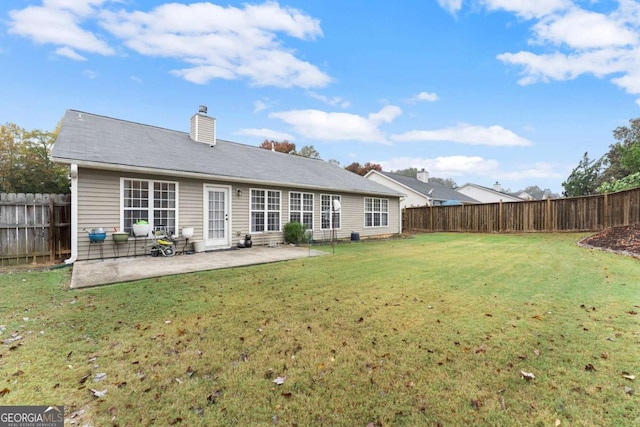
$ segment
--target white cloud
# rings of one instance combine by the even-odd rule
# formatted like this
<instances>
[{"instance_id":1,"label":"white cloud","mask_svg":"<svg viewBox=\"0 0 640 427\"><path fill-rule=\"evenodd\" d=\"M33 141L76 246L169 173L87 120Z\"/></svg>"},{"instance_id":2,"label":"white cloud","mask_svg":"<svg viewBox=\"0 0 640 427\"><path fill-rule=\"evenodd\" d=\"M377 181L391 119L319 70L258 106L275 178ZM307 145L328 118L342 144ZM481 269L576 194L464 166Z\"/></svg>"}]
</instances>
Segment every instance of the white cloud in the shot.
<instances>
[{"instance_id":1,"label":"white cloud","mask_svg":"<svg viewBox=\"0 0 640 427\"><path fill-rule=\"evenodd\" d=\"M81 73L84 75L88 78L92 80L97 78L98 77L98 73L95 72L95 71L87 69L88 70L85 70Z\"/></svg>"},{"instance_id":2,"label":"white cloud","mask_svg":"<svg viewBox=\"0 0 640 427\"><path fill-rule=\"evenodd\" d=\"M251 136L259 138L263 140L265 139L279 141L287 140L289 141L293 141L294 137L287 133L264 128L261 129L249 128L246 129L242 129L234 133L238 135Z\"/></svg>"},{"instance_id":3,"label":"white cloud","mask_svg":"<svg viewBox=\"0 0 640 427\"><path fill-rule=\"evenodd\" d=\"M125 43L131 49L144 55L174 58L189 64L186 68L173 70L174 74L194 83L205 83L215 78L231 79L246 78L255 86L301 87L305 88L326 86L331 80L329 76L310 63L297 58L292 50L284 48L276 36L280 33L296 38L309 40L322 36L319 21L295 9L280 6L276 3L268 2L260 5L244 5L242 9L230 6L224 7L211 3L197 3L189 4L167 3L150 11L118 12L103 11L101 25Z\"/></svg>"},{"instance_id":4,"label":"white cloud","mask_svg":"<svg viewBox=\"0 0 640 427\"><path fill-rule=\"evenodd\" d=\"M530 141L501 126L497 125L486 127L482 126L478 126L461 123L454 127L432 130L418 130L410 131L400 134L392 135L391 139L395 141L404 142L440 141L461 143L473 145L481 145L498 147L519 146L526 146L531 145Z\"/></svg>"},{"instance_id":5,"label":"white cloud","mask_svg":"<svg viewBox=\"0 0 640 427\"><path fill-rule=\"evenodd\" d=\"M140 77L133 75L129 77L131 78L130 79L135 82L138 83L142 83L142 79Z\"/></svg>"},{"instance_id":6,"label":"white cloud","mask_svg":"<svg viewBox=\"0 0 640 427\"><path fill-rule=\"evenodd\" d=\"M534 179L554 179L565 178L566 174L564 170L561 172L558 170L559 166L557 165L545 162L538 162L538 163L522 165L517 170L511 171L503 171L495 174L496 178L516 180Z\"/></svg>"},{"instance_id":7,"label":"white cloud","mask_svg":"<svg viewBox=\"0 0 640 427\"><path fill-rule=\"evenodd\" d=\"M88 59L87 58L77 53L74 49L67 47L59 47L61 48L57 48L54 52L56 55L65 57L78 61L85 61Z\"/></svg>"},{"instance_id":8,"label":"white cloud","mask_svg":"<svg viewBox=\"0 0 640 427\"><path fill-rule=\"evenodd\" d=\"M355 141L388 144L385 134L377 127L384 122L388 123L401 114L400 108L393 106L386 106L378 112L369 114L367 118L353 114L345 113L326 112L318 110L295 110L271 113L268 117L280 119L293 127L294 131L309 139L328 141Z\"/></svg>"},{"instance_id":9,"label":"white cloud","mask_svg":"<svg viewBox=\"0 0 640 427\"><path fill-rule=\"evenodd\" d=\"M478 175L485 176L494 174L499 165L498 161L477 156L442 156L431 159L425 158L397 157L387 161L374 161L382 166L383 170L389 171L410 168L424 169L428 170L431 176L444 177L453 177L467 175Z\"/></svg>"},{"instance_id":10,"label":"white cloud","mask_svg":"<svg viewBox=\"0 0 640 427\"><path fill-rule=\"evenodd\" d=\"M305 88L322 87L331 82L331 77L314 65L299 58L294 50L284 47L284 37L312 40L323 35L318 20L298 10L268 1L258 5L246 4L241 7L223 7L210 2L185 4L167 3L150 10L116 10L105 6L124 3L120 0L43 0L42 6L32 6L9 12L9 32L28 38L39 44L51 44L59 47L58 52L64 56L78 60L82 52L111 56L115 51L99 34L117 38L128 48L142 55L171 58L186 65L172 70L173 74L191 82L202 84L214 79L245 79L256 86L299 87Z\"/></svg>"},{"instance_id":11,"label":"white cloud","mask_svg":"<svg viewBox=\"0 0 640 427\"><path fill-rule=\"evenodd\" d=\"M264 110L268 108L268 106L264 101L260 100L256 100L253 104L254 104L254 108L253 112L254 114Z\"/></svg>"},{"instance_id":12,"label":"white cloud","mask_svg":"<svg viewBox=\"0 0 640 427\"><path fill-rule=\"evenodd\" d=\"M442 156L434 158L404 157L399 157L384 161L373 160L374 163L380 164L385 171L399 170L409 168L426 169L432 177L451 178L462 177L470 182L487 178L493 180L497 179L514 181L519 180L524 181L536 179L558 179L566 176L566 171L560 165L542 162L530 164L518 165L518 170L505 170L497 160L489 159L479 156Z\"/></svg>"},{"instance_id":13,"label":"white cloud","mask_svg":"<svg viewBox=\"0 0 640 427\"><path fill-rule=\"evenodd\" d=\"M376 125L384 123L391 123L395 118L399 117L402 113L402 111L398 106L389 105L382 108L379 112L375 113L370 113L368 117L369 117L369 121Z\"/></svg>"},{"instance_id":14,"label":"white cloud","mask_svg":"<svg viewBox=\"0 0 640 427\"><path fill-rule=\"evenodd\" d=\"M436 93L425 92L423 91L419 93L414 97L415 100L420 101L434 102L440 99Z\"/></svg>"},{"instance_id":15,"label":"white cloud","mask_svg":"<svg viewBox=\"0 0 640 427\"><path fill-rule=\"evenodd\" d=\"M571 48L579 49L602 48L613 46L625 46L637 43L638 37L636 33L611 17L600 13L591 12L576 8L563 15L555 15L539 22L533 26L532 30L535 34L537 43L559 45L565 44Z\"/></svg>"},{"instance_id":16,"label":"white cloud","mask_svg":"<svg viewBox=\"0 0 640 427\"><path fill-rule=\"evenodd\" d=\"M10 19L8 26L10 33L29 38L38 44L51 44L60 46L65 49L62 54L72 51L81 51L106 55L114 55L114 50L104 41L99 39L95 34L82 28L80 23L94 12L92 5L100 5L104 1L80 1L76 2L58 0L60 1L45 1L42 6L30 6L21 10L13 10L9 12Z\"/></svg>"},{"instance_id":17,"label":"white cloud","mask_svg":"<svg viewBox=\"0 0 640 427\"><path fill-rule=\"evenodd\" d=\"M307 94L311 97L332 106L337 106L344 109L350 107L350 102L345 100L341 97L336 96L330 98L312 91L307 91Z\"/></svg>"},{"instance_id":18,"label":"white cloud","mask_svg":"<svg viewBox=\"0 0 640 427\"><path fill-rule=\"evenodd\" d=\"M572 6L573 1L569 0L480 0L489 10L503 10L514 13L520 17L525 19L540 18L555 12L567 9Z\"/></svg>"},{"instance_id":19,"label":"white cloud","mask_svg":"<svg viewBox=\"0 0 640 427\"><path fill-rule=\"evenodd\" d=\"M452 14L456 14L461 9L462 5L462 0L437 0L438 4L444 9L448 11L448 12Z\"/></svg>"},{"instance_id":20,"label":"white cloud","mask_svg":"<svg viewBox=\"0 0 640 427\"><path fill-rule=\"evenodd\" d=\"M493 10L501 9L512 12L525 19L532 20L530 43L533 49L516 52L506 52L498 55L497 59L507 64L515 65L521 69L521 77L518 82L523 85L536 83L541 81L574 79L584 74L591 74L599 78L610 77L612 82L632 94L640 94L640 3L633 0L619 0L617 9L603 13L587 10L568 0L533 0L529 1L497 0L483 0L488 9Z\"/></svg>"}]
</instances>

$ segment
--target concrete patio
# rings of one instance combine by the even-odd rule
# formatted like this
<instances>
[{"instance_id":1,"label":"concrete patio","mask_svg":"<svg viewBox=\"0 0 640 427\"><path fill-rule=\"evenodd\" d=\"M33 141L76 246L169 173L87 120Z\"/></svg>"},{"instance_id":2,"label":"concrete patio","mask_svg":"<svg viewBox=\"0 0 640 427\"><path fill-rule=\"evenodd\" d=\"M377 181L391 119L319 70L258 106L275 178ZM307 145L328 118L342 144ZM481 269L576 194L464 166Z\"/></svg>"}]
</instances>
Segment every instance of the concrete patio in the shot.
<instances>
[{"instance_id":1,"label":"concrete patio","mask_svg":"<svg viewBox=\"0 0 640 427\"><path fill-rule=\"evenodd\" d=\"M216 251L188 254L178 254L172 257L156 257L146 256L115 258L101 260L79 261L75 262L73 266L70 288L75 289L137 280L154 277L217 269L270 263L314 256L326 255L328 253L307 247L298 247L286 245L279 245L275 247L257 247Z\"/></svg>"}]
</instances>

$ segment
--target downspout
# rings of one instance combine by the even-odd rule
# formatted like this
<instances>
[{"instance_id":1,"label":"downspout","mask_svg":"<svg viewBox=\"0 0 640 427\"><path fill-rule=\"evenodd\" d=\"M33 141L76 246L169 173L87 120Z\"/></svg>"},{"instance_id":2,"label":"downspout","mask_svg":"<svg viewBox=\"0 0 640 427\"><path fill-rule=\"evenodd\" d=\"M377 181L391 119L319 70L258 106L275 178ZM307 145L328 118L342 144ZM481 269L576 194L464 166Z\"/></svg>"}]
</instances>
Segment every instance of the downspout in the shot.
<instances>
[{"instance_id":1,"label":"downspout","mask_svg":"<svg viewBox=\"0 0 640 427\"><path fill-rule=\"evenodd\" d=\"M403 198L398 198L398 204L399 216L400 222L399 220L400 228L398 232L399 235L402 235L403 231L403 210L401 200L402 202Z\"/></svg>"},{"instance_id":2,"label":"downspout","mask_svg":"<svg viewBox=\"0 0 640 427\"><path fill-rule=\"evenodd\" d=\"M78 223L78 202L77 204L78 196L78 168L77 164L70 164L70 176L71 180L70 184L71 198L71 257L65 260L65 264L69 265L74 263L77 259L78 255L78 241L77 237Z\"/></svg>"}]
</instances>

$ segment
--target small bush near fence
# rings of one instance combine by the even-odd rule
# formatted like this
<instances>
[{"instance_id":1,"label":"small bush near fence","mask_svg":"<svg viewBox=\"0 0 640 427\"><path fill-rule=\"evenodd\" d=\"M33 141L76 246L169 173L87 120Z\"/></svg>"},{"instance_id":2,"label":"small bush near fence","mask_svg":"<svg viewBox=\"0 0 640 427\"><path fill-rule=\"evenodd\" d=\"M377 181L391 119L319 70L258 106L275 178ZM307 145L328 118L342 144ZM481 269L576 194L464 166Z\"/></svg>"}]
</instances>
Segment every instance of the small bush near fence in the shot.
<instances>
[{"instance_id":1,"label":"small bush near fence","mask_svg":"<svg viewBox=\"0 0 640 427\"><path fill-rule=\"evenodd\" d=\"M69 256L71 244L70 232L71 218L71 199L69 194L48 194L0 193L0 266L45 262L53 262Z\"/></svg>"}]
</instances>

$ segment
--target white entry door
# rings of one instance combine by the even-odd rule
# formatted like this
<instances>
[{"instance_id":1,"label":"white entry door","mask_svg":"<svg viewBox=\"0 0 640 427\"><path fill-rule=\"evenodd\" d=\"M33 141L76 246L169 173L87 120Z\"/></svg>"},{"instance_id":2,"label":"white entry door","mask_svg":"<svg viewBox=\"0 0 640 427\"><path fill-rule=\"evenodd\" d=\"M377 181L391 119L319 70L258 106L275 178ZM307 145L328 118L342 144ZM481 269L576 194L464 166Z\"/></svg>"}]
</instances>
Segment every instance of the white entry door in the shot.
<instances>
[{"instance_id":1,"label":"white entry door","mask_svg":"<svg viewBox=\"0 0 640 427\"><path fill-rule=\"evenodd\" d=\"M230 235L229 192L229 187L205 186L204 193L205 210L204 214L205 222L204 229L205 245L207 248L218 247L230 247Z\"/></svg>"}]
</instances>

